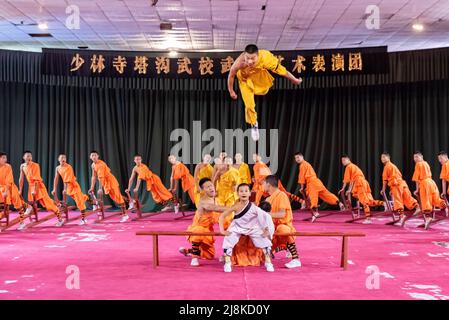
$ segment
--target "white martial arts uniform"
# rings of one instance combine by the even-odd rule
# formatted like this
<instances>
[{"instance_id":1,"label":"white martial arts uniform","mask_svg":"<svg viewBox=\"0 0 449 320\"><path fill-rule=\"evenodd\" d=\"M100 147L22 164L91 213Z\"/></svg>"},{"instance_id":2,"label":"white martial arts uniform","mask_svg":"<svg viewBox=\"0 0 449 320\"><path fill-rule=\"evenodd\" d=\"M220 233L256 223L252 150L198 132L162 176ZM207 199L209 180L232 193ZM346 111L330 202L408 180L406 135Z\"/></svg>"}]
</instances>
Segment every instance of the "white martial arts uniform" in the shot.
<instances>
[{"instance_id":1,"label":"white martial arts uniform","mask_svg":"<svg viewBox=\"0 0 449 320\"><path fill-rule=\"evenodd\" d=\"M243 210L235 214L233 220L227 230L231 234L224 237L223 246L222 246L226 253L230 255L234 246L237 244L241 235L246 235L250 237L255 247L260 248L271 248L272 244L271 240L275 230L271 215L261 209L252 203L248 203ZM267 227L269 234L269 238L262 236L264 231Z\"/></svg>"}]
</instances>

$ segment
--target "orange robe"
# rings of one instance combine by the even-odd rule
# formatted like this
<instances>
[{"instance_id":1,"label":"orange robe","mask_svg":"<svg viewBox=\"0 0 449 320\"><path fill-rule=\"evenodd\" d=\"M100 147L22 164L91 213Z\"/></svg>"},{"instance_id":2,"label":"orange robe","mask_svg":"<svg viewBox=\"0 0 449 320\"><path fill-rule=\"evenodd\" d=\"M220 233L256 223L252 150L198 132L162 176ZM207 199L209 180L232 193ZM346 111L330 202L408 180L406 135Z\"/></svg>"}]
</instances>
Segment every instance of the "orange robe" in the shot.
<instances>
[{"instance_id":1,"label":"orange robe","mask_svg":"<svg viewBox=\"0 0 449 320\"><path fill-rule=\"evenodd\" d=\"M265 192L263 188L263 183L266 177L272 174L270 169L265 163L261 162L256 162L253 167L254 173L254 182L252 190L256 193L255 202L258 206L263 196L268 196L268 193ZM293 195L287 191L280 180L279 180L278 184L278 188L288 196L289 198Z\"/></svg>"},{"instance_id":2,"label":"orange robe","mask_svg":"<svg viewBox=\"0 0 449 320\"><path fill-rule=\"evenodd\" d=\"M282 218L273 218L273 222L275 227L275 233L288 233L297 232L293 225L293 217L290 202L288 196L283 192L278 190L266 199L271 205L272 208L271 211L273 213L283 210L285 211L285 216ZM273 244L272 249L274 253L277 248L285 248L287 244L291 244L295 242L295 237L291 236L274 236L272 242Z\"/></svg>"},{"instance_id":3,"label":"orange robe","mask_svg":"<svg viewBox=\"0 0 449 320\"><path fill-rule=\"evenodd\" d=\"M12 168L10 164L6 164L0 167L0 203L4 203L8 205L13 205L15 209L20 209L24 207L25 203L19 194L18 189L14 182L13 173ZM6 192L6 198L2 195Z\"/></svg>"},{"instance_id":4,"label":"orange robe","mask_svg":"<svg viewBox=\"0 0 449 320\"><path fill-rule=\"evenodd\" d=\"M164 186L159 176L153 173L145 164L140 164L142 165L136 167L136 171L138 175L138 179L145 181L147 186L147 190L152 194L153 200L157 203L165 202L173 198L173 196L169 190Z\"/></svg>"},{"instance_id":5,"label":"orange robe","mask_svg":"<svg viewBox=\"0 0 449 320\"><path fill-rule=\"evenodd\" d=\"M190 198L193 203L195 203L195 184L194 177L190 174L189 170L183 163L179 162L179 163L172 166L172 175L174 180L181 180L181 184L182 188L183 191L188 193Z\"/></svg>"},{"instance_id":6,"label":"orange robe","mask_svg":"<svg viewBox=\"0 0 449 320\"><path fill-rule=\"evenodd\" d=\"M117 180L113 174L112 174L110 169L104 161L98 159L97 163L94 163L94 170L101 184L101 185L104 190L105 194L109 195L112 200L119 205L124 205L125 201L121 193L119 184Z\"/></svg>"},{"instance_id":7,"label":"orange robe","mask_svg":"<svg viewBox=\"0 0 449 320\"><path fill-rule=\"evenodd\" d=\"M25 175L28 182L28 200L31 201L35 200L41 204L44 208L57 214L59 214L58 208L54 202L50 197L41 177L40 168L39 163L31 162L23 167L23 171ZM36 187L35 192L36 194L33 200L32 191L35 185Z\"/></svg>"},{"instance_id":8,"label":"orange robe","mask_svg":"<svg viewBox=\"0 0 449 320\"><path fill-rule=\"evenodd\" d=\"M250 184L252 183L251 179L251 175L249 167L247 163L242 162L240 165L234 165L235 168L239 171L240 177L240 183L245 183Z\"/></svg>"},{"instance_id":9,"label":"orange robe","mask_svg":"<svg viewBox=\"0 0 449 320\"><path fill-rule=\"evenodd\" d=\"M219 216L219 213L213 212L209 212L201 214L197 211L196 211L191 225L187 229L188 232L214 232L214 225L217 221L217 217ZM201 258L206 259L212 260L215 254L215 250L214 246L215 240L213 236L191 236L187 238L190 243L195 242L200 244Z\"/></svg>"},{"instance_id":10,"label":"orange robe","mask_svg":"<svg viewBox=\"0 0 449 320\"><path fill-rule=\"evenodd\" d=\"M362 204L366 217L370 217L370 206L379 206L383 205L383 202L378 200L374 200L371 191L369 184L360 168L358 168L355 164L351 163L346 166L345 170L343 182L347 184L349 183L353 183L352 195L359 200L360 204Z\"/></svg>"},{"instance_id":11,"label":"orange robe","mask_svg":"<svg viewBox=\"0 0 449 320\"><path fill-rule=\"evenodd\" d=\"M440 175L440 179L449 182L449 161L447 161L447 162L443 164L441 170ZM445 190L442 191L449 194L449 185L448 188L445 192Z\"/></svg>"},{"instance_id":12,"label":"orange robe","mask_svg":"<svg viewBox=\"0 0 449 320\"><path fill-rule=\"evenodd\" d=\"M406 182L402 179L402 175L398 168L392 163L387 162L384 167L382 177L383 181L387 182L388 186L390 187L391 193L393 197L394 207L394 211L404 211L404 205L410 210L416 208L418 204L416 200L412 195Z\"/></svg>"},{"instance_id":13,"label":"orange robe","mask_svg":"<svg viewBox=\"0 0 449 320\"><path fill-rule=\"evenodd\" d=\"M67 163L63 164L65 165L60 165L57 170L62 179L63 183L67 185L66 192L67 190L67 195L73 198L77 206L80 211L86 211L86 202L89 199L87 195L83 194L80 186L77 181L75 176L74 171L71 165Z\"/></svg>"},{"instance_id":14,"label":"orange robe","mask_svg":"<svg viewBox=\"0 0 449 320\"><path fill-rule=\"evenodd\" d=\"M302 161L299 167L299 172L298 183L306 186L306 193L310 200L311 204L311 208L313 209L318 207L318 200L319 198L329 204L334 205L338 205L339 201L337 196L328 191L322 182L317 176L312 166L306 161Z\"/></svg>"},{"instance_id":15,"label":"orange robe","mask_svg":"<svg viewBox=\"0 0 449 320\"><path fill-rule=\"evenodd\" d=\"M412 179L414 181L418 184L419 188L419 193L420 205L422 212L431 212L434 206L440 208L446 207L442 198L441 200L438 188L436 184L432 179L432 175L430 167L426 161L421 161L416 163L414 173Z\"/></svg>"},{"instance_id":16,"label":"orange robe","mask_svg":"<svg viewBox=\"0 0 449 320\"><path fill-rule=\"evenodd\" d=\"M217 186L216 191L218 200L225 206L231 206L235 203L238 198L236 192L236 188L240 183L240 176L239 171L235 168L231 166L228 170L221 174L217 182Z\"/></svg>"}]
</instances>

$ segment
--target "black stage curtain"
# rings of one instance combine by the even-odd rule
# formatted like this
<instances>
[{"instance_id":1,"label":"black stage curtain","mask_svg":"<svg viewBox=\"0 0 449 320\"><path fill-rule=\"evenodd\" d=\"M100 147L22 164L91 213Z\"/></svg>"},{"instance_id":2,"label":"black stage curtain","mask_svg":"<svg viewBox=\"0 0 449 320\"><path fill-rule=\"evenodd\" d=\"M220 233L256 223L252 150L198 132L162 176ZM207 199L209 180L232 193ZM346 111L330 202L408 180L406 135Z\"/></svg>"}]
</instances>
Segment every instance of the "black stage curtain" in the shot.
<instances>
[{"instance_id":1,"label":"black stage curtain","mask_svg":"<svg viewBox=\"0 0 449 320\"><path fill-rule=\"evenodd\" d=\"M0 83L0 149L8 153L17 178L23 149L33 150L35 160L40 163L45 182L50 190L59 152L66 152L84 191L88 190L90 171L89 151L96 148L115 174L124 190L133 166L133 153L141 153L145 162L168 186L170 173L167 156L174 143L169 141L170 132L179 127L192 131L192 121L201 121L203 130L217 128L223 132L227 128L245 128L242 101L231 101L223 83L213 82L209 83L168 80L163 88L132 89L130 82L125 86L107 85L107 80L101 85L70 85L61 80L31 81L5 80L5 74L14 71L2 69L3 79ZM296 189L297 167L293 159L293 153L298 150L304 152L306 159L313 164L319 176L331 191L336 192L341 184L343 169L340 160L341 153L348 153L364 171L377 198L381 182L381 165L379 157L382 150L388 150L410 184L414 164L412 156L414 149L420 149L433 168L434 178L438 179L440 167L435 156L440 149L449 149L449 81L446 76L447 69L430 79L427 71L421 82L414 71L416 64L401 66L411 70L400 73L416 75L410 78L363 85L338 85L338 79L333 80L334 85L314 87L306 83L305 88L275 87L265 97L257 97L260 128L279 129L278 174L288 190ZM153 203L145 192L146 209L153 208ZM37 60L35 54L25 54L28 58ZM25 62L16 71L22 73ZM441 49L436 53L441 56Z\"/></svg>"}]
</instances>

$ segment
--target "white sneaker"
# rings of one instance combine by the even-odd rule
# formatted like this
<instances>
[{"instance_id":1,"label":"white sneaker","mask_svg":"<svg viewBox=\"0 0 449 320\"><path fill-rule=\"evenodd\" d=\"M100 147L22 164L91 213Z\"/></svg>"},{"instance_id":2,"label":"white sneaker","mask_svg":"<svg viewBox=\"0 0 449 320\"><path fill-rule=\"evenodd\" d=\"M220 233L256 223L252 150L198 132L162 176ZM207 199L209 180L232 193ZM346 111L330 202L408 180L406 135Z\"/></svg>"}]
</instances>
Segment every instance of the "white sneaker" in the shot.
<instances>
[{"instance_id":1,"label":"white sneaker","mask_svg":"<svg viewBox=\"0 0 449 320\"><path fill-rule=\"evenodd\" d=\"M371 224L372 222L372 220L370 219L366 219L361 223L366 224Z\"/></svg>"},{"instance_id":2,"label":"white sneaker","mask_svg":"<svg viewBox=\"0 0 449 320\"><path fill-rule=\"evenodd\" d=\"M432 218L426 218L425 220L425 224L424 229L427 230L429 229L430 225L431 221L432 223Z\"/></svg>"},{"instance_id":3,"label":"white sneaker","mask_svg":"<svg viewBox=\"0 0 449 320\"><path fill-rule=\"evenodd\" d=\"M170 205L166 205L165 207L161 209L161 212L171 211L172 210L172 206Z\"/></svg>"},{"instance_id":4,"label":"white sneaker","mask_svg":"<svg viewBox=\"0 0 449 320\"><path fill-rule=\"evenodd\" d=\"M97 205L93 205L93 209L91 210L95 211L99 210L99 206Z\"/></svg>"},{"instance_id":5,"label":"white sneaker","mask_svg":"<svg viewBox=\"0 0 449 320\"><path fill-rule=\"evenodd\" d=\"M313 223L314 222L319 218L320 214L318 213L314 214L312 216L311 222Z\"/></svg>"},{"instance_id":6,"label":"white sneaker","mask_svg":"<svg viewBox=\"0 0 449 320\"><path fill-rule=\"evenodd\" d=\"M199 266L199 263L198 258L192 258L191 263L190 265L193 266Z\"/></svg>"},{"instance_id":7,"label":"white sneaker","mask_svg":"<svg viewBox=\"0 0 449 320\"><path fill-rule=\"evenodd\" d=\"M17 229L17 230L21 231L26 229L26 225L23 221L22 223L20 223Z\"/></svg>"},{"instance_id":8,"label":"white sneaker","mask_svg":"<svg viewBox=\"0 0 449 320\"><path fill-rule=\"evenodd\" d=\"M122 216L122 217L120 221L120 223L123 223L129 220L129 215L125 214L127 215Z\"/></svg>"},{"instance_id":9,"label":"white sneaker","mask_svg":"<svg viewBox=\"0 0 449 320\"><path fill-rule=\"evenodd\" d=\"M297 259L293 259L288 263L285 264L286 267L290 269L300 267L302 266L301 262L298 257Z\"/></svg>"},{"instance_id":10,"label":"white sneaker","mask_svg":"<svg viewBox=\"0 0 449 320\"><path fill-rule=\"evenodd\" d=\"M25 212L25 216L26 216L30 215L31 211L32 213L33 207L30 205L29 204Z\"/></svg>"},{"instance_id":11,"label":"white sneaker","mask_svg":"<svg viewBox=\"0 0 449 320\"><path fill-rule=\"evenodd\" d=\"M401 217L399 222L402 228L403 227L404 227L406 220L406 216L404 215L405 216Z\"/></svg>"},{"instance_id":12,"label":"white sneaker","mask_svg":"<svg viewBox=\"0 0 449 320\"><path fill-rule=\"evenodd\" d=\"M251 136L254 141L258 141L259 139L259 135L258 124L256 123L253 127L252 125L251 132Z\"/></svg>"},{"instance_id":13,"label":"white sneaker","mask_svg":"<svg viewBox=\"0 0 449 320\"><path fill-rule=\"evenodd\" d=\"M225 262L224 267L224 272L232 272L232 263L230 262Z\"/></svg>"},{"instance_id":14,"label":"white sneaker","mask_svg":"<svg viewBox=\"0 0 449 320\"><path fill-rule=\"evenodd\" d=\"M421 213L421 209L419 208L420 207L416 208L414 213L413 216L416 216L420 214Z\"/></svg>"},{"instance_id":15,"label":"white sneaker","mask_svg":"<svg viewBox=\"0 0 449 320\"><path fill-rule=\"evenodd\" d=\"M62 227L65 223L65 219L61 218L63 219L61 219L54 225L57 227Z\"/></svg>"},{"instance_id":16,"label":"white sneaker","mask_svg":"<svg viewBox=\"0 0 449 320\"><path fill-rule=\"evenodd\" d=\"M345 211L346 209L343 203L340 202L339 205L340 211Z\"/></svg>"},{"instance_id":17,"label":"white sneaker","mask_svg":"<svg viewBox=\"0 0 449 320\"><path fill-rule=\"evenodd\" d=\"M266 271L269 272L274 272L274 267L272 263L270 261L269 263L265 263Z\"/></svg>"},{"instance_id":18,"label":"white sneaker","mask_svg":"<svg viewBox=\"0 0 449 320\"><path fill-rule=\"evenodd\" d=\"M177 214L179 213L180 205L178 204L177 203L174 207L174 213Z\"/></svg>"},{"instance_id":19,"label":"white sneaker","mask_svg":"<svg viewBox=\"0 0 449 320\"><path fill-rule=\"evenodd\" d=\"M85 225L87 225L87 219L81 219L79 223L80 226Z\"/></svg>"},{"instance_id":20,"label":"white sneaker","mask_svg":"<svg viewBox=\"0 0 449 320\"><path fill-rule=\"evenodd\" d=\"M130 201L129 205L128 210L130 210L134 209L135 203L135 201L133 200L131 201Z\"/></svg>"}]
</instances>

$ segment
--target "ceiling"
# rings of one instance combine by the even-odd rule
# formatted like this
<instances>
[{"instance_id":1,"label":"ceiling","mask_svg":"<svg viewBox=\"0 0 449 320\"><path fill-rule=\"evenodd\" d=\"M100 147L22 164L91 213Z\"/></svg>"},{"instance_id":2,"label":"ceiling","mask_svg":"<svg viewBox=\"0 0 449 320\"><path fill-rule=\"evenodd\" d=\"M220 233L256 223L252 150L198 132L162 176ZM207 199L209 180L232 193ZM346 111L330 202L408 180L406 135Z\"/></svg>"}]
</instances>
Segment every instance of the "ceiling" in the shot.
<instances>
[{"instance_id":1,"label":"ceiling","mask_svg":"<svg viewBox=\"0 0 449 320\"><path fill-rule=\"evenodd\" d=\"M398 51L449 46L449 0L161 0L153 7L150 0L0 0L0 49L39 51L43 48L77 48L84 45L92 49L131 50L155 50L175 48L187 50L241 50L247 43L256 43L259 47L273 50L308 49L387 45L390 51ZM380 29L368 29L365 24L367 5L377 5L380 13ZM66 25L66 8L74 4L80 13L80 24L78 29L69 29ZM160 31L160 22L172 22L172 30ZM54 37L32 38L30 33L49 33ZM411 26L417 21L425 26L422 32L415 31ZM48 23L48 30L40 30L36 24L43 22Z\"/></svg>"}]
</instances>

